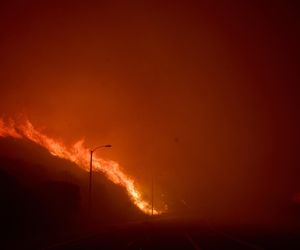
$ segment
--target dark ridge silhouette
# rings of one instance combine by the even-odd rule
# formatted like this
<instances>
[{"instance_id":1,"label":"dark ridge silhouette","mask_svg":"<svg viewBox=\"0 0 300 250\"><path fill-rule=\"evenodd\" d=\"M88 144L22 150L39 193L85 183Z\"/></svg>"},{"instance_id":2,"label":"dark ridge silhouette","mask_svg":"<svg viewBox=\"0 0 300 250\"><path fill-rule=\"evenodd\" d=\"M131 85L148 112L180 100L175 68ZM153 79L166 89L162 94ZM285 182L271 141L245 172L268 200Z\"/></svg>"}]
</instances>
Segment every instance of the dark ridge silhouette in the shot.
<instances>
[{"instance_id":1,"label":"dark ridge silhouette","mask_svg":"<svg viewBox=\"0 0 300 250\"><path fill-rule=\"evenodd\" d=\"M23 245L33 247L33 248L48 245L54 242L61 241L73 235L80 234L93 228L112 223L123 223L145 217L131 202L124 189L110 182L100 173L94 173L93 178L93 195L92 218L88 221L87 205L88 173L69 161L63 160L53 156L44 149L28 141L5 138L0 140L0 207L2 244L9 250Z\"/></svg>"}]
</instances>

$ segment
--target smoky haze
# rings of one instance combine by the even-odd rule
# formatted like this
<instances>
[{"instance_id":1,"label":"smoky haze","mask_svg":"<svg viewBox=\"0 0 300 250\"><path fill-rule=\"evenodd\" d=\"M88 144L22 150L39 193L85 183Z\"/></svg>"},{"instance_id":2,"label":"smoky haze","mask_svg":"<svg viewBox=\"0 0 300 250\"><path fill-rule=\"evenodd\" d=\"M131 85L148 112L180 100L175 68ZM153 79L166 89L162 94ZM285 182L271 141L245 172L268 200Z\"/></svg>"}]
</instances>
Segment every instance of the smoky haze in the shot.
<instances>
[{"instance_id":1,"label":"smoky haze","mask_svg":"<svg viewBox=\"0 0 300 250\"><path fill-rule=\"evenodd\" d=\"M102 156L119 162L128 174L134 177L146 195L150 196L151 172L155 177L155 198L157 203L166 202L169 206L170 211L195 212L204 217L213 216L232 222L265 218L289 205L299 191L299 160L296 156L299 138L298 92L296 68L299 56L297 37L297 22L296 13L289 4L239 3L200 4L195 1L151 1L147 2L99 1L11 1L1 4L1 34L0 112L7 117L24 114L37 126L47 133L70 144L84 137L86 145L93 147L110 142L114 149L100 152Z\"/></svg>"}]
</instances>

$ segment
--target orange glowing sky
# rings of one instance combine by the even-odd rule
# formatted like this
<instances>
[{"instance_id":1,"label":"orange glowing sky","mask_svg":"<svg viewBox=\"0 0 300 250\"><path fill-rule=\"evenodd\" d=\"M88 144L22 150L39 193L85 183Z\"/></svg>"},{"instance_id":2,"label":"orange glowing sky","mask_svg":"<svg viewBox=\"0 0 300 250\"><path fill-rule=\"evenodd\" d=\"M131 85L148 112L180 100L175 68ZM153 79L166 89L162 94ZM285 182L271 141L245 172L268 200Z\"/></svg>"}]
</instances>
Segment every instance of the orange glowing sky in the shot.
<instances>
[{"instance_id":1,"label":"orange glowing sky","mask_svg":"<svg viewBox=\"0 0 300 250\"><path fill-rule=\"evenodd\" d=\"M33 124L51 138L61 138L65 145L70 145L80 138L84 138L87 149L106 143L113 144L113 150L101 152L101 158L114 160L124 167L125 172L137 182L148 199L151 191L151 174L155 175L156 201L160 204L167 203L170 208L177 208L186 203L190 209L202 214L218 214L224 217L234 217L240 210L247 214L250 206L255 214L268 213L270 207L278 207L291 201L293 196L300 192L297 150L299 146L298 83L298 56L297 15L289 3L231 2L223 1L217 4L192 1L64 1L15 1L4 3L1 8L1 32L0 115L4 118L25 114Z\"/></svg>"}]
</instances>

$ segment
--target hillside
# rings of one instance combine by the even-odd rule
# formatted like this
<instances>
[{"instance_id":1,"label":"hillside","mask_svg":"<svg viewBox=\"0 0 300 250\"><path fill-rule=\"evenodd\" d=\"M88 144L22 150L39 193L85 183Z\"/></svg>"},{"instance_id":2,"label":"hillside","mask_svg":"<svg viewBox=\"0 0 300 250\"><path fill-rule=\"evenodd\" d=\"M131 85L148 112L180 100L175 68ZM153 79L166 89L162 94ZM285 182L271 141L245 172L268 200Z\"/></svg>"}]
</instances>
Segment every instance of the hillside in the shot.
<instances>
[{"instance_id":1,"label":"hillside","mask_svg":"<svg viewBox=\"0 0 300 250\"><path fill-rule=\"evenodd\" d=\"M44 149L30 142L23 140L8 139L0 139L0 193L1 205L0 210L4 243L17 242L17 243L24 242L30 244L38 244L42 245L46 242L56 241L56 237L64 238L66 236L84 230L88 230L91 224L96 225L115 223L121 223L141 218L144 216L130 201L124 189L110 182L102 174L96 173L93 176L93 197L92 222L88 223L87 197L88 191L88 183L89 173L83 170L76 165L65 160L60 159L51 155Z\"/></svg>"}]
</instances>

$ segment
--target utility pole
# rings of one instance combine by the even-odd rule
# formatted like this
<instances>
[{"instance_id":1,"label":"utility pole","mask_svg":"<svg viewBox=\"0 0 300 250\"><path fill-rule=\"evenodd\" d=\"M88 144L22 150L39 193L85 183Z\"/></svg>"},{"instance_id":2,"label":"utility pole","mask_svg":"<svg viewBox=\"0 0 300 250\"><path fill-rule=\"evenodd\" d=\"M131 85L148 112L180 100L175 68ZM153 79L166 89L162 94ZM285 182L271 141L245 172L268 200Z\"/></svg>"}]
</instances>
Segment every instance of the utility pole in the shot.
<instances>
[{"instance_id":1,"label":"utility pole","mask_svg":"<svg viewBox=\"0 0 300 250\"><path fill-rule=\"evenodd\" d=\"M89 180L89 185L88 202L88 207L89 219L91 219L92 215L91 217L92 205L92 160L93 152L91 149L90 154L90 163Z\"/></svg>"},{"instance_id":2,"label":"utility pole","mask_svg":"<svg viewBox=\"0 0 300 250\"><path fill-rule=\"evenodd\" d=\"M152 201L152 215L153 217L154 207L154 176L152 171L151 183L152 195L151 199Z\"/></svg>"}]
</instances>

